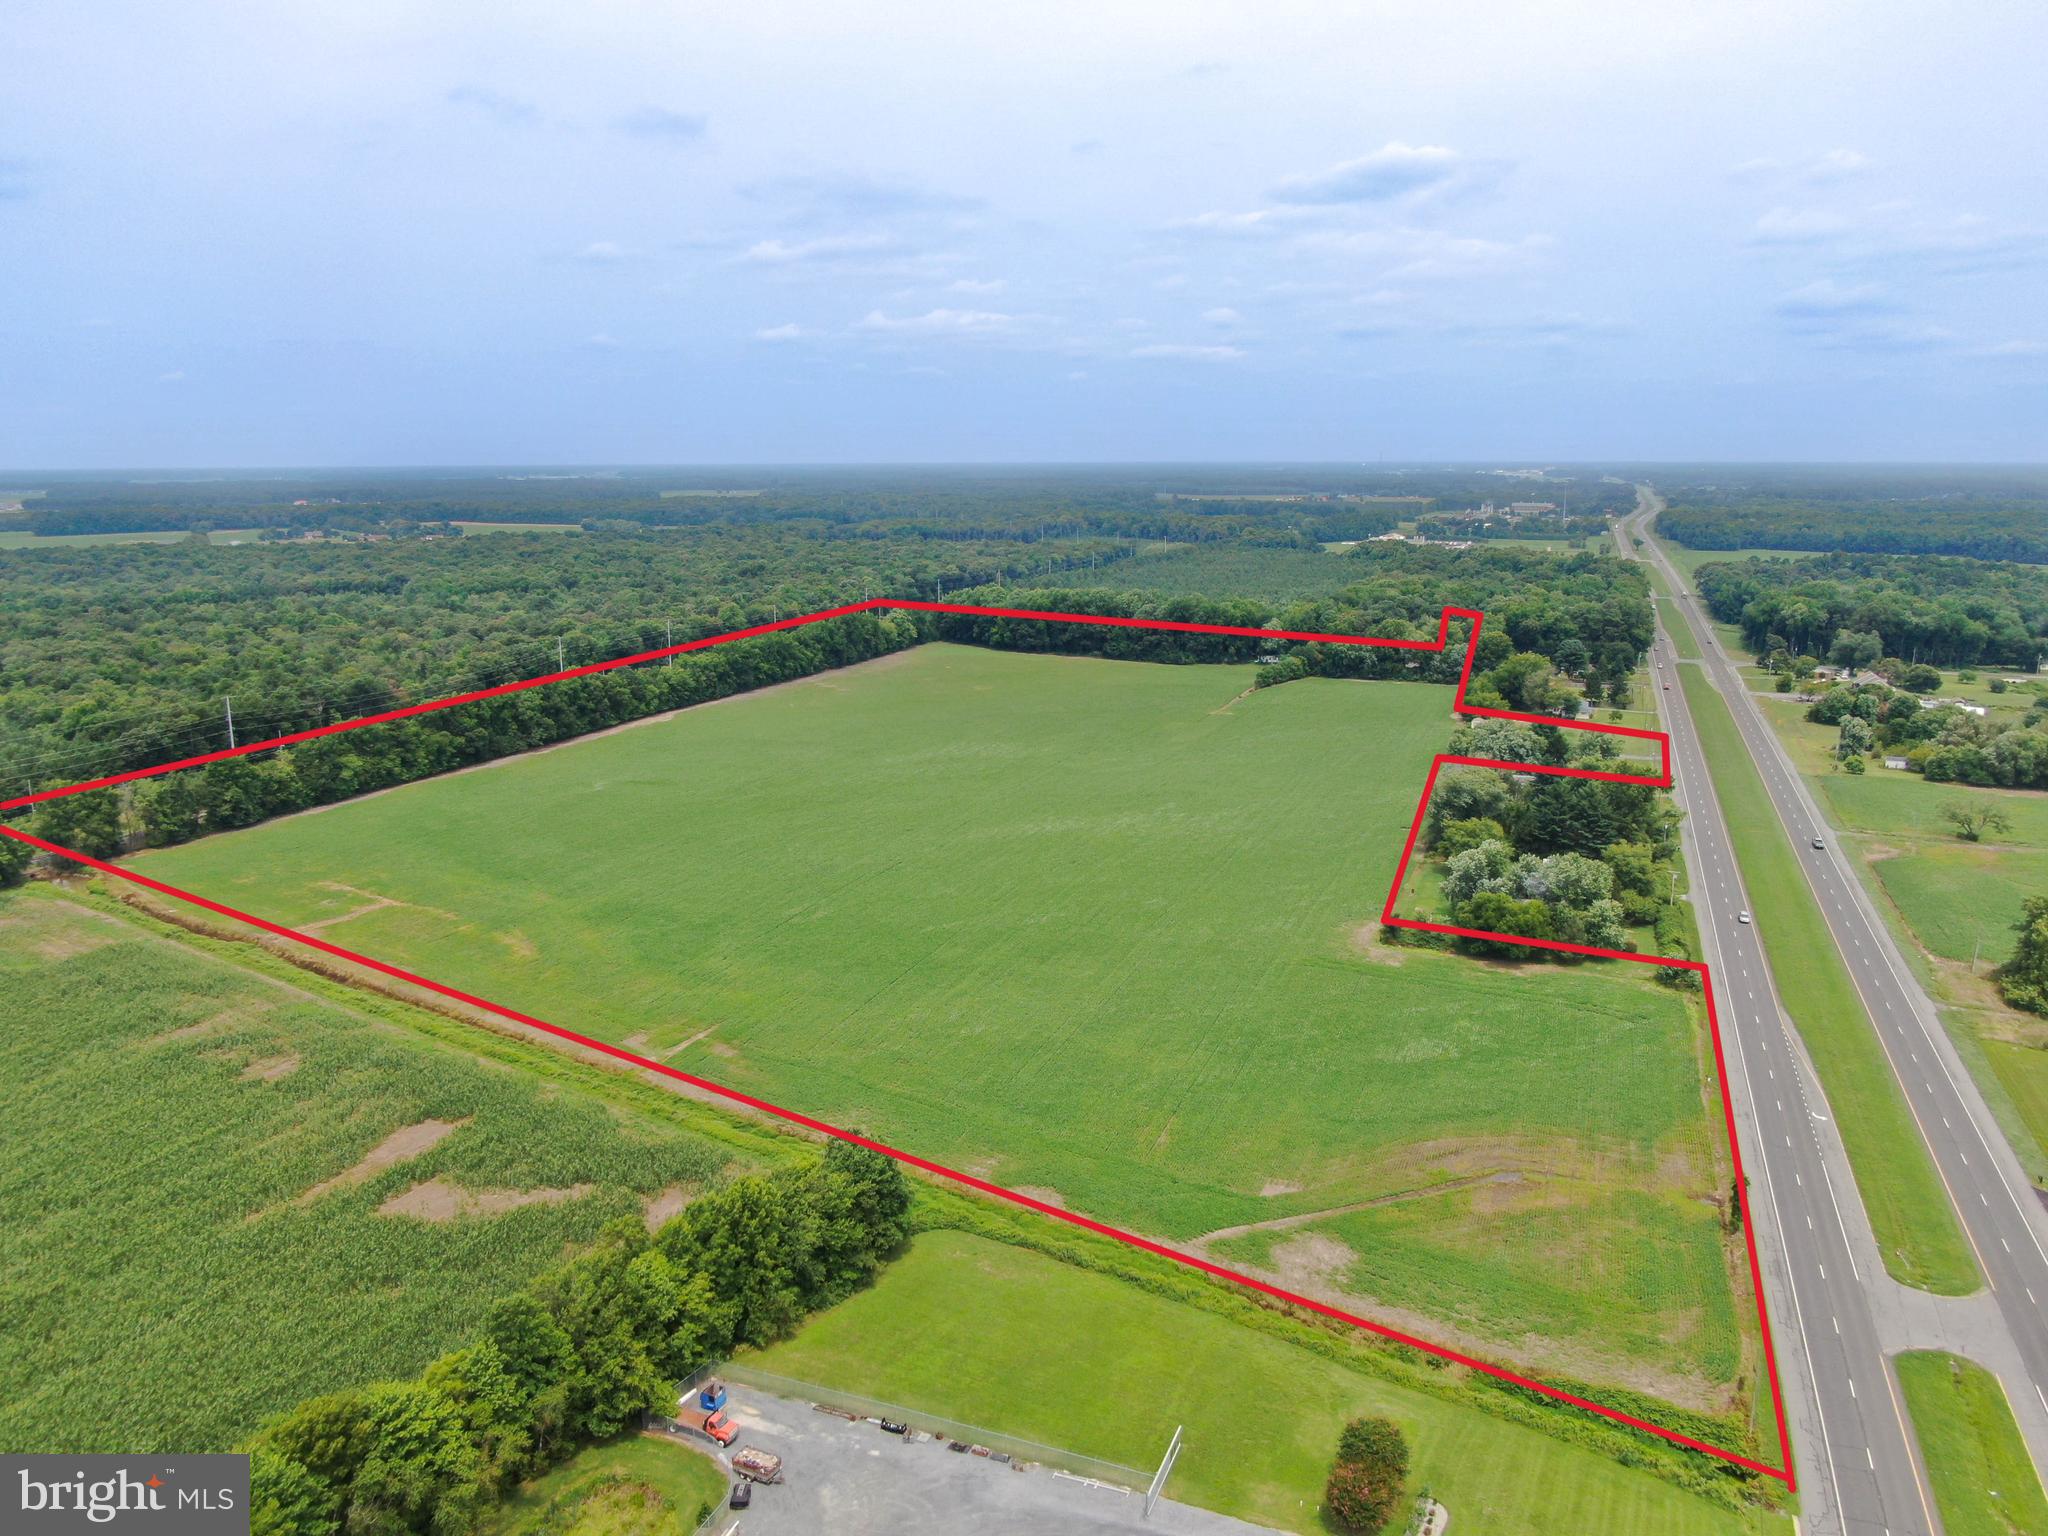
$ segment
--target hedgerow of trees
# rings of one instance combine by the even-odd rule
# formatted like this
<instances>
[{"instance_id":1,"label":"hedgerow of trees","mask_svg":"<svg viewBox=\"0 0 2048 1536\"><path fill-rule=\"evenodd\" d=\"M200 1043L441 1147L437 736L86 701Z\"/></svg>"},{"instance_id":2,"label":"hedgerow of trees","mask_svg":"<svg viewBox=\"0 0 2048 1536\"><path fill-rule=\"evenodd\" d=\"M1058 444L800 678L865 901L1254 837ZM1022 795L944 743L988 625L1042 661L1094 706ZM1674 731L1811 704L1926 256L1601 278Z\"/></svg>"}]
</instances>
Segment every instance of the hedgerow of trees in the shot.
<instances>
[{"instance_id":1,"label":"hedgerow of trees","mask_svg":"<svg viewBox=\"0 0 2048 1536\"><path fill-rule=\"evenodd\" d=\"M351 1388L307 1401L271 1421L251 1440L251 1536L465 1536L493 1501L580 1448L638 1426L643 1411L672 1413L677 1380L742 1344L760 1346L787 1335L807 1313L837 1303L867 1282L908 1237L910 1192L897 1164L851 1144L834 1141L816 1161L794 1171L742 1177L701 1198L651 1236L633 1217L611 1225L596 1244L491 1307L477 1342L437 1359L416 1379Z\"/></svg>"}]
</instances>

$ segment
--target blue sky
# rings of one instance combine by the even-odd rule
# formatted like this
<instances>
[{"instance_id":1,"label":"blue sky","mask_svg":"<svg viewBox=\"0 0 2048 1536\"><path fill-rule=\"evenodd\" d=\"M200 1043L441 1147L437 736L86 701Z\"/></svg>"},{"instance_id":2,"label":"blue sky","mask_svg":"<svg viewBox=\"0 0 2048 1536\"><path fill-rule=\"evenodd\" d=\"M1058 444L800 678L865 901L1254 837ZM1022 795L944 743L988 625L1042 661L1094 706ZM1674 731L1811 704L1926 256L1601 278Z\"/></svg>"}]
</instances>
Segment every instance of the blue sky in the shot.
<instances>
[{"instance_id":1,"label":"blue sky","mask_svg":"<svg viewBox=\"0 0 2048 1536\"><path fill-rule=\"evenodd\" d=\"M474 3L10 0L0 30L0 463L21 466L1090 459L2042 458L2048 407L2047 13L2033 0L1641 4L1639 0L962 3L619 0Z\"/></svg>"}]
</instances>

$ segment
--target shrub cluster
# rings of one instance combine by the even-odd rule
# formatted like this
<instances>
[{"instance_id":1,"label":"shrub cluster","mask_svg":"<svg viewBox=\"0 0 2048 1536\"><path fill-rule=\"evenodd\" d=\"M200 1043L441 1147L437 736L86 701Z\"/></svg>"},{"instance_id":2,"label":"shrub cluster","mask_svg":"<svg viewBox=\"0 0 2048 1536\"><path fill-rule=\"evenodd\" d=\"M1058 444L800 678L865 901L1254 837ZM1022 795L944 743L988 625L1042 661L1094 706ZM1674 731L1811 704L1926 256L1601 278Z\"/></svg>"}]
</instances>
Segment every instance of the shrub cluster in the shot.
<instances>
[{"instance_id":1,"label":"shrub cluster","mask_svg":"<svg viewBox=\"0 0 2048 1536\"><path fill-rule=\"evenodd\" d=\"M1646 786L1550 775L1525 776L1483 767L1455 767L1439 778L1425 821L1426 846L1443 864L1443 894L1449 921L1494 933L1631 951L1630 926L1659 923L1666 908L1667 862L1675 848L1676 815ZM1562 763L1570 747L1557 729L1483 719L1461 729L1453 745L1457 754L1504 762ZM1568 953L1469 937L1459 942L1471 952L1514 958L1577 959ZM1586 751L1603 757L1612 750L1605 739L1587 744Z\"/></svg>"},{"instance_id":2,"label":"shrub cluster","mask_svg":"<svg viewBox=\"0 0 2048 1536\"><path fill-rule=\"evenodd\" d=\"M2012 724L1973 714L1952 704L1931 707L1915 692L1881 683L1838 684L1824 691L1806 710L1807 720L1838 727L1837 758L1845 768L1879 749L1895 752L1932 782L1953 782L1986 787L2048 788L2048 731L2038 727L2048 716L2038 709L2023 724ZM1909 685L1919 681L1897 662L1878 661L1876 669L1892 668Z\"/></svg>"}]
</instances>

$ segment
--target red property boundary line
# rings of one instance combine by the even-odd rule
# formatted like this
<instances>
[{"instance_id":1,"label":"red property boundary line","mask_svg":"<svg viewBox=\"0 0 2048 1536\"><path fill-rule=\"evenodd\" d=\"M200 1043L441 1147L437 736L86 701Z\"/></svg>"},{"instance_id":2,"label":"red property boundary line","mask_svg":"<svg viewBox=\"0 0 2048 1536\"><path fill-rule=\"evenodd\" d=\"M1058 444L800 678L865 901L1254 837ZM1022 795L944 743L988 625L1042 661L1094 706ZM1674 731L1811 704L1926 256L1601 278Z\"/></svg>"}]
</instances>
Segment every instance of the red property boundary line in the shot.
<instances>
[{"instance_id":1,"label":"red property boundary line","mask_svg":"<svg viewBox=\"0 0 2048 1536\"><path fill-rule=\"evenodd\" d=\"M1782 1461L1774 1466L1214 1263L625 1049L2 824L0 834L66 860L660 1075L822 1135L856 1144L932 1175L1455 1363L1797 1488L1710 973L1704 963L1503 934L1399 917L1393 911L1442 767L1460 765L1660 787L1671 785L1669 738L1663 732L1469 705L1466 699L1484 615L1478 610L1444 607L1436 640L1356 636L897 599L874 599L250 743L2 801L0 812L470 703L868 611L897 610L1435 652L1448 650L1453 619L1469 620L1467 651L1453 703L1454 712L1656 742L1660 771L1651 775L1440 754L1433 759L1382 914L1383 925L1485 939L1696 972L1701 978Z\"/></svg>"}]
</instances>

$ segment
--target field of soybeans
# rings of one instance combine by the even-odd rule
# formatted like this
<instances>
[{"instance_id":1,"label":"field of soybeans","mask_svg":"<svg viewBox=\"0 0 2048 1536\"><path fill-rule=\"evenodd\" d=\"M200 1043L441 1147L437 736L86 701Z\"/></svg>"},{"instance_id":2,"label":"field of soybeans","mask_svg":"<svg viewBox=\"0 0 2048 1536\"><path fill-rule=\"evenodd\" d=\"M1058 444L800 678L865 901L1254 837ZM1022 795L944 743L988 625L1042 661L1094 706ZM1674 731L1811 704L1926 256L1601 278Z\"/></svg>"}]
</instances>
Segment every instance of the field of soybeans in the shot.
<instances>
[{"instance_id":1,"label":"field of soybeans","mask_svg":"<svg viewBox=\"0 0 2048 1536\"><path fill-rule=\"evenodd\" d=\"M720 1177L734 1154L665 1118L666 1094L646 1113L619 1107L574 1081L596 1070L565 1063L552 1079L522 1072L511 1042L489 1057L440 1043L116 917L33 892L0 893L0 1204L0 1445L92 1451L222 1450L301 1397L368 1380L409 1376L443 1351L469 1341L487 1304L621 1216L643 1217Z\"/></svg>"},{"instance_id":2,"label":"field of soybeans","mask_svg":"<svg viewBox=\"0 0 2048 1536\"><path fill-rule=\"evenodd\" d=\"M1188 1244L1500 1173L1540 1186L1547 1220L1595 1251L1629 1232L1607 1188L1686 1170L1668 1208L1676 1295L1728 1294L1716 1231L1718 1113L1703 1095L1688 1005L1629 966L1519 967L1378 945L1373 927L1427 768L1452 728L1447 687L1316 679L1251 693L1252 668L1155 665L936 646L334 808L136 858L144 872L724 1083L1128 1227ZM1650 1326L1609 1329L1604 1270L1562 1266L1552 1279L1572 1322L1567 1364L1597 1352L1622 1380L1661 1383L1669 1355ZM1540 1364L1546 1346L1507 1296L1457 1298L1459 1328ZM1444 1298L1428 1262L1383 1268L1357 1302L1429 1315ZM1733 1361L1731 1308L1702 1311L1699 1361ZM1518 1226L1512 1207L1481 1202L1460 1243Z\"/></svg>"}]
</instances>

